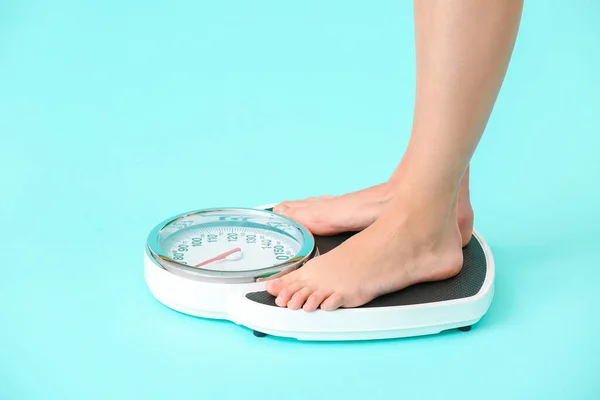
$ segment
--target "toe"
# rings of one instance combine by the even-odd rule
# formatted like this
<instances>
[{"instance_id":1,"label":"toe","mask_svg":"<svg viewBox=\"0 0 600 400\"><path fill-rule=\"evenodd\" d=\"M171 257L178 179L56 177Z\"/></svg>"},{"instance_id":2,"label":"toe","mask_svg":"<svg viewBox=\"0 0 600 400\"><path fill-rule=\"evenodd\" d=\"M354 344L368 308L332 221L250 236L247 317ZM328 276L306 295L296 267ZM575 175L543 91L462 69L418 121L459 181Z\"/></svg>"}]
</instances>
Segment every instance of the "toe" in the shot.
<instances>
[{"instance_id":1,"label":"toe","mask_svg":"<svg viewBox=\"0 0 600 400\"><path fill-rule=\"evenodd\" d=\"M317 291L318 292L313 292L308 298L304 304L303 309L308 312L310 312L314 311L320 306L324 299L328 297L326 293Z\"/></svg>"},{"instance_id":2,"label":"toe","mask_svg":"<svg viewBox=\"0 0 600 400\"><path fill-rule=\"evenodd\" d=\"M284 202L278 204L273 207L273 212L280 214L284 214L287 211L292 207L293 207L293 202L288 201L284 201Z\"/></svg>"},{"instance_id":3,"label":"toe","mask_svg":"<svg viewBox=\"0 0 600 400\"><path fill-rule=\"evenodd\" d=\"M266 282L266 288L269 293L274 296L278 296L283 289L287 288L298 280L299 276L297 273L297 270L290 273L283 271L271 277L261 280Z\"/></svg>"},{"instance_id":4,"label":"toe","mask_svg":"<svg viewBox=\"0 0 600 400\"><path fill-rule=\"evenodd\" d=\"M273 296L278 296L285 286L285 283L280 279L275 279L266 282L266 288L269 293Z\"/></svg>"},{"instance_id":5,"label":"toe","mask_svg":"<svg viewBox=\"0 0 600 400\"><path fill-rule=\"evenodd\" d=\"M299 310L305 303L307 299L313 292L313 290L305 286L304 288L296 292L286 306L290 309L295 310Z\"/></svg>"},{"instance_id":6,"label":"toe","mask_svg":"<svg viewBox=\"0 0 600 400\"><path fill-rule=\"evenodd\" d=\"M304 287L299 282L295 282L288 285L282 289L276 297L275 302L278 306L283 307L287 307L289 302L295 294Z\"/></svg>"},{"instance_id":7,"label":"toe","mask_svg":"<svg viewBox=\"0 0 600 400\"><path fill-rule=\"evenodd\" d=\"M336 309L340 308L343 304L343 298L340 294L336 293L334 293L326 299L321 303L321 309L328 311L336 310Z\"/></svg>"}]
</instances>

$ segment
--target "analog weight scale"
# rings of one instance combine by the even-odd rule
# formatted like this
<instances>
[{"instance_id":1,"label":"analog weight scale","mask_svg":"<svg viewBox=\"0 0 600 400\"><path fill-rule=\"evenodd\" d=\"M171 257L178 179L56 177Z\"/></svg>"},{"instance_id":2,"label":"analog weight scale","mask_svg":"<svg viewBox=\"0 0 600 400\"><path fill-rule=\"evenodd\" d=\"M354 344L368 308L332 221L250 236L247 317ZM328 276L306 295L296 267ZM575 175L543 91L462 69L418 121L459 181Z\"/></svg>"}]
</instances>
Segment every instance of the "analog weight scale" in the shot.
<instances>
[{"instance_id":1,"label":"analog weight scale","mask_svg":"<svg viewBox=\"0 0 600 400\"><path fill-rule=\"evenodd\" d=\"M469 244L463 248L464 265L459 275L443 281L417 284L397 292L384 295L358 308L308 312L278 307L275 303L275 298L265 291L265 283L255 280L277 274L284 274L301 266L310 259L332 250L354 234L348 233L332 236L314 236L296 222L271 212L271 205L254 209L226 208L195 211L170 218L155 227L148 237L145 254L145 280L153 296L163 304L179 312L205 318L229 320L252 329L256 336L270 335L316 341L372 340L435 334L452 329L467 331L482 318L489 308L494 294L494 261L490 250L481 236L475 231Z\"/></svg>"}]
</instances>

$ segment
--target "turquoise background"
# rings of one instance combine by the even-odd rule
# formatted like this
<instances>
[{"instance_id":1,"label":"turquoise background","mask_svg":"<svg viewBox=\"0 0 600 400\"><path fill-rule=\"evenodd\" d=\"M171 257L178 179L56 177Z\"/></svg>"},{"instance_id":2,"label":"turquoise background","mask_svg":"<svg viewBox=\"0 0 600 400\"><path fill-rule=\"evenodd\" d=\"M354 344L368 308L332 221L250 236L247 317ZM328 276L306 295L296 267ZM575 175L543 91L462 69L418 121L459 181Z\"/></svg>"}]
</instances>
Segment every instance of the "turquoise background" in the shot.
<instances>
[{"instance_id":1,"label":"turquoise background","mask_svg":"<svg viewBox=\"0 0 600 400\"><path fill-rule=\"evenodd\" d=\"M600 5L593 1L528 1L512 63L496 107L473 163L472 188L477 227L491 245L497 261L497 293L487 316L469 333L453 332L431 337L360 343L303 343L270 337L257 340L249 330L228 323L191 318L167 309L151 297L142 278L142 252L147 233L159 220L184 211L220 205L250 206L326 193L339 194L385 181L402 155L410 134L415 68L411 2L283 1L26 1L0 1L0 267L0 399L172 399L269 398L290 400L331 398L600 399L600 282L600 123Z\"/></svg>"}]
</instances>

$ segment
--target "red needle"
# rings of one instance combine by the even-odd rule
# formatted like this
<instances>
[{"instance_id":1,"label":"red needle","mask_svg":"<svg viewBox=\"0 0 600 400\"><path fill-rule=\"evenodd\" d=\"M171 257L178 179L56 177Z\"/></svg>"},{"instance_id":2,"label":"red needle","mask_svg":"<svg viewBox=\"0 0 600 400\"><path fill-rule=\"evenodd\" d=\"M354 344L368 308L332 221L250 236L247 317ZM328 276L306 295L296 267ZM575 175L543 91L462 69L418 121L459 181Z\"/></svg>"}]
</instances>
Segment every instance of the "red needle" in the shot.
<instances>
[{"instance_id":1,"label":"red needle","mask_svg":"<svg viewBox=\"0 0 600 400\"><path fill-rule=\"evenodd\" d=\"M216 261L224 259L228 256L237 252L241 251L241 248L237 247L237 248L231 250L219 255L215 257L195 265L196 267L200 267L213 262Z\"/></svg>"}]
</instances>

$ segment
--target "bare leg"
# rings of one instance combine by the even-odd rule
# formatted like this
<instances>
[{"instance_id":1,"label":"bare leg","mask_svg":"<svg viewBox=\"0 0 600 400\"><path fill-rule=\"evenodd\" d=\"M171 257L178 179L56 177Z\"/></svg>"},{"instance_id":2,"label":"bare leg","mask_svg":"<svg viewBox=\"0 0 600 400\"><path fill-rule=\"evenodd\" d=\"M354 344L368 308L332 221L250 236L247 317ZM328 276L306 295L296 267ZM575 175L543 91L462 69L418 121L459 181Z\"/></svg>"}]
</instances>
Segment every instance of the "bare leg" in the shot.
<instances>
[{"instance_id":1,"label":"bare leg","mask_svg":"<svg viewBox=\"0 0 600 400\"><path fill-rule=\"evenodd\" d=\"M491 1L471 0L415 0L415 17L417 64L417 84L413 129L409 145L396 173L398 181L391 199L375 222L333 251L311 261L297 271L267 283L267 290L277 297L277 305L310 311L320 307L327 310L361 305L376 297L419 282L446 279L458 273L462 266L461 235L458 226L458 201L460 185L488 120L508 66L520 21L522 0Z\"/></svg>"},{"instance_id":2,"label":"bare leg","mask_svg":"<svg viewBox=\"0 0 600 400\"><path fill-rule=\"evenodd\" d=\"M463 246L466 246L470 241L472 236L474 225L474 213L470 198L470 167L468 167L461 181L458 196L458 207L457 211L458 225L461 235L461 241Z\"/></svg>"}]
</instances>

